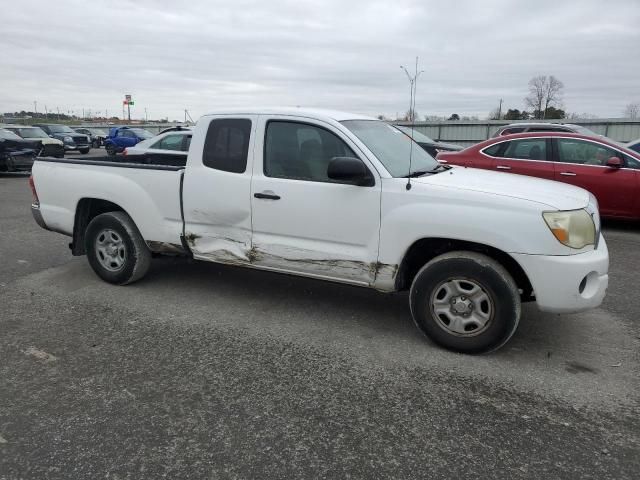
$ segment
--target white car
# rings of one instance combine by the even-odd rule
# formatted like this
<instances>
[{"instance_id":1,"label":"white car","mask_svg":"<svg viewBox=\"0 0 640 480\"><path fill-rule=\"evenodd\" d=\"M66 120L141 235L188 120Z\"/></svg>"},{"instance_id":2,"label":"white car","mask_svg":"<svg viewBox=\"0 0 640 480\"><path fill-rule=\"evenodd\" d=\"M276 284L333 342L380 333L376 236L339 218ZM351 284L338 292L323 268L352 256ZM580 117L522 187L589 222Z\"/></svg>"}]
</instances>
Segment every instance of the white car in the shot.
<instances>
[{"instance_id":1,"label":"white car","mask_svg":"<svg viewBox=\"0 0 640 480\"><path fill-rule=\"evenodd\" d=\"M189 129L182 129L169 131L140 142L134 146L126 148L123 153L124 157L129 157L127 161L136 161L136 157L139 157L139 161L152 164L185 165L190 144L193 132Z\"/></svg>"},{"instance_id":2,"label":"white car","mask_svg":"<svg viewBox=\"0 0 640 480\"><path fill-rule=\"evenodd\" d=\"M180 254L200 260L243 266L372 288L384 292L409 290L409 303L415 324L435 342L453 350L470 353L494 350L506 343L519 325L522 301L534 301L541 310L556 313L584 311L601 305L608 283L609 250L600 232L600 221L596 199L582 188L531 177L441 165L396 128L372 118L342 112L278 108L219 112L201 117L194 131L186 167L101 161L37 159L32 169L33 215L39 226L71 236L73 255L86 255L93 270L106 282L122 285L141 279L149 269L152 253Z\"/></svg>"}]
</instances>

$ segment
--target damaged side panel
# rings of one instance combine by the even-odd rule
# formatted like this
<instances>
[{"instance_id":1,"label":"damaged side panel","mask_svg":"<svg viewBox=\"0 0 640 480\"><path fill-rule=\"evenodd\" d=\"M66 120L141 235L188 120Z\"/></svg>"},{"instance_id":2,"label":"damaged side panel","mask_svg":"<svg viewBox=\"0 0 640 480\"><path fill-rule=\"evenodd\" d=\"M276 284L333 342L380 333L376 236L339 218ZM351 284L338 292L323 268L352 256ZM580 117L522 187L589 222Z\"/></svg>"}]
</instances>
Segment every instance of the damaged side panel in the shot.
<instances>
[{"instance_id":1,"label":"damaged side panel","mask_svg":"<svg viewBox=\"0 0 640 480\"><path fill-rule=\"evenodd\" d=\"M230 238L203 238L188 234L184 236L196 259L226 264L245 266L276 271L361 285L371 286L382 291L393 291L398 266L384 264L376 262L364 262L341 258L323 258L316 252L283 246L269 245L265 247L260 245L252 245L248 238L243 241Z\"/></svg>"}]
</instances>

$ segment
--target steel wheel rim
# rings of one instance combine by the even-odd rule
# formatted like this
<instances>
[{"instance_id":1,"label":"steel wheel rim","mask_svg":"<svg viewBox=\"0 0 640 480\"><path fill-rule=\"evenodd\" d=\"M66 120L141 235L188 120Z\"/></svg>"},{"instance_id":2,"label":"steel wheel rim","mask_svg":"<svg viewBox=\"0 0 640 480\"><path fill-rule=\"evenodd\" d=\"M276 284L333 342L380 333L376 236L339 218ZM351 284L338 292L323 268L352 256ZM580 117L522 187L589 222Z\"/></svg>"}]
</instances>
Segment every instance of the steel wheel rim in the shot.
<instances>
[{"instance_id":1,"label":"steel wheel rim","mask_svg":"<svg viewBox=\"0 0 640 480\"><path fill-rule=\"evenodd\" d=\"M493 302L485 287L474 279L461 278L452 278L442 282L433 290L430 300L430 308L432 316L440 328L453 335L463 337L477 336L485 331L491 324L496 311Z\"/></svg>"},{"instance_id":2,"label":"steel wheel rim","mask_svg":"<svg viewBox=\"0 0 640 480\"><path fill-rule=\"evenodd\" d=\"M101 266L105 269L111 272L116 272L121 270L125 265L127 256L126 247L122 236L118 233L111 229L103 229L97 234L95 242L95 247L96 257Z\"/></svg>"}]
</instances>

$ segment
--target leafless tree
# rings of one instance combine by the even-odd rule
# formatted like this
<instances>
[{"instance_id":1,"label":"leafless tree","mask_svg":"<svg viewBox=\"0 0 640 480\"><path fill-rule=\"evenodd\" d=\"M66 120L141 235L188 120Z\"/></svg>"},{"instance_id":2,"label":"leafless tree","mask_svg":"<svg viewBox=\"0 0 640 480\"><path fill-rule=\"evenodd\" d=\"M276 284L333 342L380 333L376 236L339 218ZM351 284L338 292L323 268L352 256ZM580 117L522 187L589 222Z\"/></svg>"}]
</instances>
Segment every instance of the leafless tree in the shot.
<instances>
[{"instance_id":1,"label":"leafless tree","mask_svg":"<svg viewBox=\"0 0 640 480\"><path fill-rule=\"evenodd\" d=\"M634 119L638 118L640 115L640 103L631 103L626 106L625 111L625 118Z\"/></svg>"},{"instance_id":2,"label":"leafless tree","mask_svg":"<svg viewBox=\"0 0 640 480\"><path fill-rule=\"evenodd\" d=\"M562 92L565 85L558 79L554 75L548 76L541 75L532 78L529 82L529 94L525 99L525 104L533 110L535 118L545 118L545 113L549 107L556 105L559 106L561 103Z\"/></svg>"},{"instance_id":3,"label":"leafless tree","mask_svg":"<svg viewBox=\"0 0 640 480\"><path fill-rule=\"evenodd\" d=\"M419 119L419 115L417 111L410 109L405 114L403 120L405 121L414 122Z\"/></svg>"}]
</instances>

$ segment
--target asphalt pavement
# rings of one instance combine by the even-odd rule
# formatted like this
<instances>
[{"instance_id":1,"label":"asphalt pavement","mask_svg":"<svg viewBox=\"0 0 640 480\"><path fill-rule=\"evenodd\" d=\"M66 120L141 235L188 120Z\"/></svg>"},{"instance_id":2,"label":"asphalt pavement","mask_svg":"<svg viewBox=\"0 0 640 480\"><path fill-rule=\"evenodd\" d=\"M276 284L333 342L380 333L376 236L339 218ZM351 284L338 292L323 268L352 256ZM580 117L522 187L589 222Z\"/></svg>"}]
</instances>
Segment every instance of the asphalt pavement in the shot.
<instances>
[{"instance_id":1,"label":"asphalt pavement","mask_svg":"<svg viewBox=\"0 0 640 480\"><path fill-rule=\"evenodd\" d=\"M545 315L526 304L519 330L504 349L491 355L465 356L442 350L423 337L412 324L405 294L386 295L364 289L275 274L172 258L157 258L145 280L123 288L103 283L91 271L84 257L71 257L66 237L37 228L29 209L31 195L24 175L0 175L0 479L319 478L373 478L636 479L640 470L640 298L634 292L640 268L640 224L606 223L604 233L611 253L610 288L602 308L575 315Z\"/></svg>"}]
</instances>

